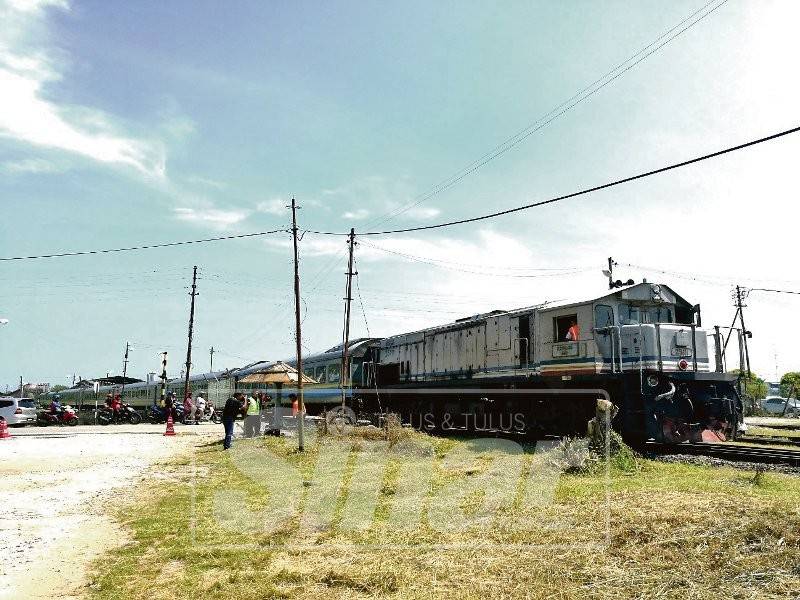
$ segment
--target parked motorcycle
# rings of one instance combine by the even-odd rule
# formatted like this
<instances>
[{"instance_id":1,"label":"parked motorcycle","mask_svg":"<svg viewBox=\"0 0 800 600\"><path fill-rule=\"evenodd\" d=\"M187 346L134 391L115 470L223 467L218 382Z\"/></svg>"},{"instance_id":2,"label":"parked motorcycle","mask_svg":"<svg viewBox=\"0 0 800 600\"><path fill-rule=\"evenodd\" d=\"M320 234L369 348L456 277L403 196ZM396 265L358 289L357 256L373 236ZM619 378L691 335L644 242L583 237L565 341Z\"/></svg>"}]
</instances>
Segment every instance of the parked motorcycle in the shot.
<instances>
[{"instance_id":1,"label":"parked motorcycle","mask_svg":"<svg viewBox=\"0 0 800 600\"><path fill-rule=\"evenodd\" d=\"M106 406L100 409L97 416L98 422L103 425L107 425L113 423L124 423L137 424L141 423L142 419L141 415L131 406L127 404L122 404L118 413L115 413L111 407Z\"/></svg>"},{"instance_id":2,"label":"parked motorcycle","mask_svg":"<svg viewBox=\"0 0 800 600\"><path fill-rule=\"evenodd\" d=\"M65 405L59 412L54 414L48 410L42 410L37 413L37 425L41 426L56 425L61 425L74 426L78 424L79 418L74 409L70 405Z\"/></svg>"},{"instance_id":3,"label":"parked motorcycle","mask_svg":"<svg viewBox=\"0 0 800 600\"><path fill-rule=\"evenodd\" d=\"M198 424L206 422L212 422L219 425L222 421L221 415L212 405L207 405L202 414L197 416L197 420L195 421L191 419L191 415L187 413L183 413L182 417L182 422L185 424Z\"/></svg>"},{"instance_id":4,"label":"parked motorcycle","mask_svg":"<svg viewBox=\"0 0 800 600\"><path fill-rule=\"evenodd\" d=\"M166 410L158 406L151 405L148 410L147 417L148 421L152 424L161 424L166 423L167 417ZM182 406L175 406L175 415L174 422L183 422L184 413Z\"/></svg>"}]
</instances>

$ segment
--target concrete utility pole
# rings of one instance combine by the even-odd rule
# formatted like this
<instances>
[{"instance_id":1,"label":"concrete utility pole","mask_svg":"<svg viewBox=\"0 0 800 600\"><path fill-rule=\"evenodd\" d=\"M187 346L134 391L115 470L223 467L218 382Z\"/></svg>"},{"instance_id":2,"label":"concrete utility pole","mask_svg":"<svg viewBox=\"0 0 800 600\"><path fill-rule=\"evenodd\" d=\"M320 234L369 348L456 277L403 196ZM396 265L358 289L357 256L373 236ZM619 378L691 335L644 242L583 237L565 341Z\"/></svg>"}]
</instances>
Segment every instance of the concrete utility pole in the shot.
<instances>
[{"instance_id":1,"label":"concrete utility pole","mask_svg":"<svg viewBox=\"0 0 800 600\"><path fill-rule=\"evenodd\" d=\"M352 291L352 278L355 273L353 271L353 260L355 241L355 237L354 228L352 228L348 237L349 254L346 289L344 319L342 355L342 364L340 376L340 385L342 396L342 405L344 408L346 401L346 389L350 382L349 356L349 339Z\"/></svg>"},{"instance_id":2,"label":"concrete utility pole","mask_svg":"<svg viewBox=\"0 0 800 600\"><path fill-rule=\"evenodd\" d=\"M294 198L292 198L291 203L294 262L294 285L295 307L296 343L296 365L298 377L297 388L298 386L298 451L304 452L304 416L305 410L303 394L303 378L302 355L301 332L300 301L301 303L298 252L298 232L296 216L296 211L298 207Z\"/></svg>"},{"instance_id":3,"label":"concrete utility pole","mask_svg":"<svg viewBox=\"0 0 800 600\"><path fill-rule=\"evenodd\" d=\"M213 373L213 356L215 352L213 345L210 349L210 367L209 371Z\"/></svg>"},{"instance_id":4,"label":"concrete utility pole","mask_svg":"<svg viewBox=\"0 0 800 600\"><path fill-rule=\"evenodd\" d=\"M23 376L20 376L20 398L22 399L24 396L24 389Z\"/></svg>"},{"instance_id":5,"label":"concrete utility pole","mask_svg":"<svg viewBox=\"0 0 800 600\"><path fill-rule=\"evenodd\" d=\"M121 398L124 400L125 381L127 372L127 365L129 361L129 355L130 347L129 342L126 342L124 357L123 362L123 381L122 379Z\"/></svg>"},{"instance_id":6,"label":"concrete utility pole","mask_svg":"<svg viewBox=\"0 0 800 600\"><path fill-rule=\"evenodd\" d=\"M192 285L190 294L191 298L189 323L188 336L187 354L185 370L185 378L184 399L190 396L189 380L191 363L192 342L193 334L193 326L195 306L195 298L197 294L196 290L197 266L193 266L193 272Z\"/></svg>"},{"instance_id":7,"label":"concrete utility pole","mask_svg":"<svg viewBox=\"0 0 800 600\"><path fill-rule=\"evenodd\" d=\"M614 262L612 257L608 257L608 270L609 276L608 274L609 282L609 289L614 289L613 272L613 267L615 263Z\"/></svg>"}]
</instances>

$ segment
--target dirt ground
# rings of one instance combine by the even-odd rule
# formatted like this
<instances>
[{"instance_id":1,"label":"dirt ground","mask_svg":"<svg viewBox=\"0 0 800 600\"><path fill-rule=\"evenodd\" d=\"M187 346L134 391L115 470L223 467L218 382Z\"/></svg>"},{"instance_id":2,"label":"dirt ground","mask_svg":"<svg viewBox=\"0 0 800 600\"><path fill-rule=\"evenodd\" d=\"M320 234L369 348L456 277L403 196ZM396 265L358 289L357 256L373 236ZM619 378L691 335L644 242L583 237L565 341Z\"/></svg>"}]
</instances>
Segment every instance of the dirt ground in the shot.
<instances>
[{"instance_id":1,"label":"dirt ground","mask_svg":"<svg viewBox=\"0 0 800 600\"><path fill-rule=\"evenodd\" d=\"M222 435L221 425L176 426L177 437L163 437L164 425L142 425L133 426L91 426L12 429L12 438L0 440L0 584L0 598L79 598L86 583L85 566L106 551L126 542L126 534L105 512L135 484L144 479L163 476L159 464L179 454L191 452L194 447Z\"/></svg>"}]
</instances>

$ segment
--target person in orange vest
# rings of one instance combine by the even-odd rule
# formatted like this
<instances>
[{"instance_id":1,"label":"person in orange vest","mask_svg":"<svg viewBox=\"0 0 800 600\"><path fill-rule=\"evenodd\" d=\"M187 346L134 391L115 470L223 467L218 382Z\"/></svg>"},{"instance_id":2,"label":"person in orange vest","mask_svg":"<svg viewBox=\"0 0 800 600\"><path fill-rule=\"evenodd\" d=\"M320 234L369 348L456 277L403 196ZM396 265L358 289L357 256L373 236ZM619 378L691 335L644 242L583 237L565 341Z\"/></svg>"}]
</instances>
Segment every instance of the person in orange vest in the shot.
<instances>
[{"instance_id":1,"label":"person in orange vest","mask_svg":"<svg viewBox=\"0 0 800 600\"><path fill-rule=\"evenodd\" d=\"M576 321L574 319L570 326L566 335L566 340L571 341L578 341L580 334L580 329Z\"/></svg>"}]
</instances>

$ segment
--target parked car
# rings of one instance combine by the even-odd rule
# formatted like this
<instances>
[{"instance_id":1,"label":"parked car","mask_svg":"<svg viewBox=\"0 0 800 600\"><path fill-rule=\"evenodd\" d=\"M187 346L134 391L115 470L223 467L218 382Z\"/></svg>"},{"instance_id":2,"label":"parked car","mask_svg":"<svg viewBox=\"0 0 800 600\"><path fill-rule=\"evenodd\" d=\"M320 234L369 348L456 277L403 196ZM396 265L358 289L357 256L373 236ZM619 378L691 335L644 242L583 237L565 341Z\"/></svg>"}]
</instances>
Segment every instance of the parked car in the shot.
<instances>
[{"instance_id":1,"label":"parked car","mask_svg":"<svg viewBox=\"0 0 800 600\"><path fill-rule=\"evenodd\" d=\"M5 397L0 397L0 414L6 421L9 426L20 426L28 424L35 424L37 414L35 402L32 398Z\"/></svg>"},{"instance_id":2,"label":"parked car","mask_svg":"<svg viewBox=\"0 0 800 600\"><path fill-rule=\"evenodd\" d=\"M786 406L786 416L800 416L800 400L794 399L789 400L787 405L787 399L775 396L769 397L762 401L762 408L768 413L781 415L784 411L784 406Z\"/></svg>"}]
</instances>

